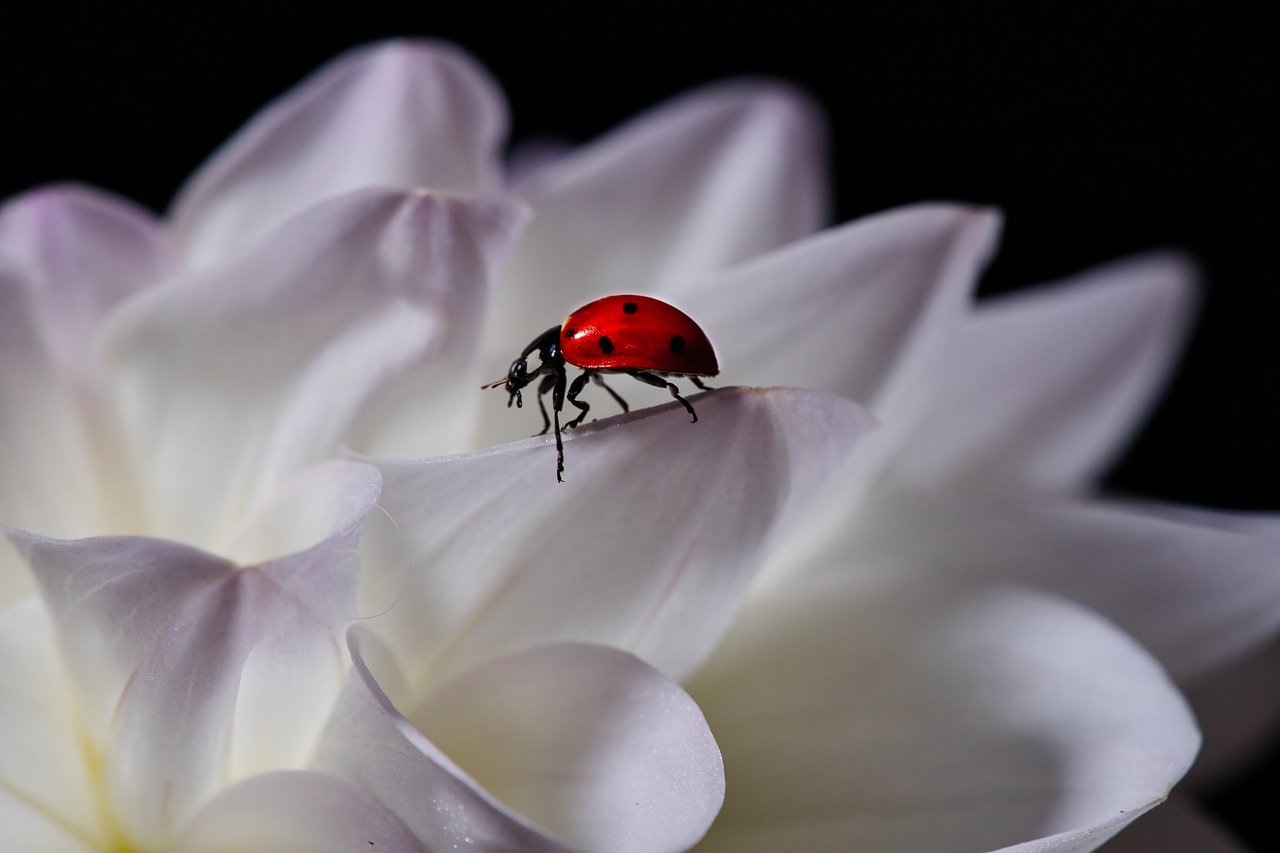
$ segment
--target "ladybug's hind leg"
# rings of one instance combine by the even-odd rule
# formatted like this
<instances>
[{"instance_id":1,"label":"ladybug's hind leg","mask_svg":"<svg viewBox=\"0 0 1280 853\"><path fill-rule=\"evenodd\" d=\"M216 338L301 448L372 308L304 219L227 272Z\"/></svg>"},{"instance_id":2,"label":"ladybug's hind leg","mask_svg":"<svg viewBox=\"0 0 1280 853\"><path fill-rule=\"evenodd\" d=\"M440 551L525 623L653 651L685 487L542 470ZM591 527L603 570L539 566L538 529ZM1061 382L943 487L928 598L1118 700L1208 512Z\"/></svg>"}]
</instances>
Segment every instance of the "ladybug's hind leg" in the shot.
<instances>
[{"instance_id":1,"label":"ladybug's hind leg","mask_svg":"<svg viewBox=\"0 0 1280 853\"><path fill-rule=\"evenodd\" d=\"M681 403L691 416L691 422L698 422L698 416L689 402L680 395L678 387L674 384L654 374L643 371L628 371L629 374L638 380L656 387L667 389L675 399Z\"/></svg>"},{"instance_id":2,"label":"ladybug's hind leg","mask_svg":"<svg viewBox=\"0 0 1280 853\"><path fill-rule=\"evenodd\" d=\"M698 388L704 391L711 391L716 389L703 383L699 376L689 376L690 381Z\"/></svg>"},{"instance_id":3,"label":"ladybug's hind leg","mask_svg":"<svg viewBox=\"0 0 1280 853\"><path fill-rule=\"evenodd\" d=\"M595 374L590 370L584 369L583 373L574 379L568 388L567 401L579 409L579 414L565 425L566 430L577 427L584 419L590 409L590 405L584 401L578 400L577 396L585 387L588 380Z\"/></svg>"},{"instance_id":4,"label":"ladybug's hind leg","mask_svg":"<svg viewBox=\"0 0 1280 853\"><path fill-rule=\"evenodd\" d=\"M604 389L615 401L620 407L624 413L629 412L629 406L625 400L604 381L602 375L593 372L591 377L593 381Z\"/></svg>"}]
</instances>

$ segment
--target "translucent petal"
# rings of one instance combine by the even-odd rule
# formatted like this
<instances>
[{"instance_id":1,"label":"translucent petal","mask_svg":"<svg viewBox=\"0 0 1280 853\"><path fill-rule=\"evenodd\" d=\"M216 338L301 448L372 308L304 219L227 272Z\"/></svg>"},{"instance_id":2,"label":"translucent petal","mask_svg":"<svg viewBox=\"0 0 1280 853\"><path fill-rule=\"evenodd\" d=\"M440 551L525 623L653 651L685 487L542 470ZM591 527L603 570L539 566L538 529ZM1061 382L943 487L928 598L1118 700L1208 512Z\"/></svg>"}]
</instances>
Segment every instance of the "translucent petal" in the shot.
<instances>
[{"instance_id":1,"label":"translucent petal","mask_svg":"<svg viewBox=\"0 0 1280 853\"><path fill-rule=\"evenodd\" d=\"M241 567L177 543L133 537L59 541L27 534L12 534L37 575L80 700L87 749L98 755L109 806L130 842L143 847L162 847L177 827L228 782L265 769L298 766L306 758L340 686L346 664L340 637L345 623L356 612L357 568L355 553L365 507L340 530L310 550L260 565Z\"/></svg>"},{"instance_id":2,"label":"translucent petal","mask_svg":"<svg viewBox=\"0 0 1280 853\"><path fill-rule=\"evenodd\" d=\"M579 644L555 644L518 651L473 668L432 691L409 718L425 735L507 805L546 828L575 849L622 851L683 850L693 845L708 829L724 799L724 769L718 750L701 712L680 686L631 655L608 647Z\"/></svg>"},{"instance_id":3,"label":"translucent petal","mask_svg":"<svg viewBox=\"0 0 1280 853\"><path fill-rule=\"evenodd\" d=\"M672 282L752 257L818 230L826 218L825 160L822 152L823 118L804 95L778 84L745 82L711 87L662 106L541 169L518 188L537 216L513 257L487 341L491 368L512 358L508 352L593 297L613 293L642 292L660 295Z\"/></svg>"},{"instance_id":4,"label":"translucent petal","mask_svg":"<svg viewBox=\"0 0 1280 853\"><path fill-rule=\"evenodd\" d=\"M474 61L454 47L435 42L393 41L360 48L341 56L264 109L201 168L179 194L172 211L176 234L185 262L202 267L252 243L310 206L349 192L372 187L486 191L499 189L498 152L506 133L506 106L496 85Z\"/></svg>"},{"instance_id":5,"label":"translucent petal","mask_svg":"<svg viewBox=\"0 0 1280 853\"><path fill-rule=\"evenodd\" d=\"M968 590L946 584L859 583L849 570L752 600L714 657L686 685L711 724L725 758L728 794L724 811L708 837L710 850L985 850L1066 833L1112 831L1162 799L1193 761L1199 737L1184 701L1152 659L1112 626L1087 612L1042 594L987 588Z\"/></svg>"},{"instance_id":6,"label":"translucent petal","mask_svg":"<svg viewBox=\"0 0 1280 853\"><path fill-rule=\"evenodd\" d=\"M1194 270L1181 257L1160 255L1116 263L1053 286L1038 288L982 303L935 379L933 405L921 418L893 472L898 481L926 487L963 478L970 488L989 490L1001 483L1050 489L1077 489L1091 484L1125 442L1163 384L1175 359L1194 298Z\"/></svg>"},{"instance_id":7,"label":"translucent petal","mask_svg":"<svg viewBox=\"0 0 1280 853\"><path fill-rule=\"evenodd\" d=\"M456 362L471 352L491 276L523 219L518 207L501 200L371 190L337 199L290 221L252 253L150 293L114 319L107 341L108 365L121 419L150 502L148 528L208 548L222 549L239 521L257 510L282 476L332 453L356 420L399 381L456 382ZM453 413L440 413L439 429L457 434Z\"/></svg>"},{"instance_id":8,"label":"translucent petal","mask_svg":"<svg viewBox=\"0 0 1280 853\"><path fill-rule=\"evenodd\" d=\"M732 616L774 530L785 527L873 424L856 405L828 395L790 390L730 389L691 398L701 419L694 425L675 404L582 427L565 437L566 483L555 482L555 452L549 436L455 457L380 463L385 483L382 505L395 523L371 529L363 559L369 571L364 602L371 612L386 611L369 622L391 645L413 685L533 641L572 640L603 643L629 650L676 678L712 649Z\"/></svg>"}]
</instances>

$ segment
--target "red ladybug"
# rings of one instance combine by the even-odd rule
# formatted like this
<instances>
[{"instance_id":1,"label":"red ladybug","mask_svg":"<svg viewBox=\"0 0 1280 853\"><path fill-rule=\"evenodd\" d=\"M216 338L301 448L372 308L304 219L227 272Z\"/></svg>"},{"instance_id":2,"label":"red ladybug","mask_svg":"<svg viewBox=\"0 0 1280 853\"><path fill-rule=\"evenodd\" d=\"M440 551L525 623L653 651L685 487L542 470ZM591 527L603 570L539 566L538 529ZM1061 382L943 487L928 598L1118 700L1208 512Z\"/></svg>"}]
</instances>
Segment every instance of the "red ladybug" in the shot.
<instances>
[{"instance_id":1,"label":"red ladybug","mask_svg":"<svg viewBox=\"0 0 1280 853\"><path fill-rule=\"evenodd\" d=\"M566 400L580 410L576 417L565 425L566 430L580 425L591 407L577 397L590 379L605 389L625 412L629 410L627 403L603 381L602 373L624 373L644 383L669 390L697 422L697 414L675 385L662 376L687 376L699 389L710 390L699 378L716 376L719 371L716 355L704 331L686 314L659 299L638 295L615 295L598 299L572 312L562 324L547 330L525 347L520 356L511 363L507 376L482 387L489 388L504 386L509 395L508 404L523 405L521 390L542 375L536 394L545 425L539 434L545 434L552 425L542 398L551 391L557 452L557 480L563 483L564 458L559 415ZM566 389L566 363L584 370ZM526 360L537 350L541 363L531 373Z\"/></svg>"}]
</instances>

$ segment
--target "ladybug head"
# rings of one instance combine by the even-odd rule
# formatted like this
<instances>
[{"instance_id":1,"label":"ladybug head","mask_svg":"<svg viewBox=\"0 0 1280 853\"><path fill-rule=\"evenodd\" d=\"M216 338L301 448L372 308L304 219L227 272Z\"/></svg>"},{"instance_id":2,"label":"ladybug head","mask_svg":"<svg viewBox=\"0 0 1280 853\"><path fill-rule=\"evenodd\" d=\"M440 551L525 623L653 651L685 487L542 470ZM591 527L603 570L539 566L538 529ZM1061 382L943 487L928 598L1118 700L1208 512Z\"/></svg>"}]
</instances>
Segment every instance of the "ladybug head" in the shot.
<instances>
[{"instance_id":1,"label":"ladybug head","mask_svg":"<svg viewBox=\"0 0 1280 853\"><path fill-rule=\"evenodd\" d=\"M531 383L538 374L530 375L526 357L522 356L515 359L511 364L505 377L486 384L482 388L491 389L504 386L509 395L508 408L514 402L517 407L522 407L522 398L521 389Z\"/></svg>"}]
</instances>

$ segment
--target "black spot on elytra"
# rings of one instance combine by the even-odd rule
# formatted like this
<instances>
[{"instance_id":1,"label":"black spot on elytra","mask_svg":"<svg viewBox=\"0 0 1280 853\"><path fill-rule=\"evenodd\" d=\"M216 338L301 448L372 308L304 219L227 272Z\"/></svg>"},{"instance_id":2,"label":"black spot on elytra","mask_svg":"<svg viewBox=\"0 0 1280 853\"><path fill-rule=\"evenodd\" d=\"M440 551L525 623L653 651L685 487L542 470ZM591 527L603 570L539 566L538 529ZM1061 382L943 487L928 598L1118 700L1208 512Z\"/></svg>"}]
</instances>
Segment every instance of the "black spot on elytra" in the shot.
<instances>
[{"instance_id":1,"label":"black spot on elytra","mask_svg":"<svg viewBox=\"0 0 1280 853\"><path fill-rule=\"evenodd\" d=\"M576 336L578 330L570 328L571 329L565 329L562 336L566 339L571 339Z\"/></svg>"},{"instance_id":2,"label":"black spot on elytra","mask_svg":"<svg viewBox=\"0 0 1280 853\"><path fill-rule=\"evenodd\" d=\"M598 344L602 352L607 355L614 351L614 345L610 338L602 335L598 340Z\"/></svg>"},{"instance_id":3,"label":"black spot on elytra","mask_svg":"<svg viewBox=\"0 0 1280 853\"><path fill-rule=\"evenodd\" d=\"M622 307L625 314L634 314L637 312L638 308L637 304L633 302L625 302Z\"/></svg>"},{"instance_id":4,"label":"black spot on elytra","mask_svg":"<svg viewBox=\"0 0 1280 853\"><path fill-rule=\"evenodd\" d=\"M679 335L675 335L670 339L669 346L671 353L677 356L683 355L685 348L685 339Z\"/></svg>"}]
</instances>

